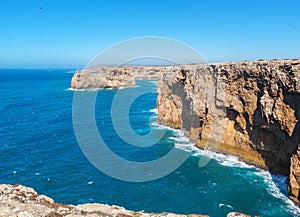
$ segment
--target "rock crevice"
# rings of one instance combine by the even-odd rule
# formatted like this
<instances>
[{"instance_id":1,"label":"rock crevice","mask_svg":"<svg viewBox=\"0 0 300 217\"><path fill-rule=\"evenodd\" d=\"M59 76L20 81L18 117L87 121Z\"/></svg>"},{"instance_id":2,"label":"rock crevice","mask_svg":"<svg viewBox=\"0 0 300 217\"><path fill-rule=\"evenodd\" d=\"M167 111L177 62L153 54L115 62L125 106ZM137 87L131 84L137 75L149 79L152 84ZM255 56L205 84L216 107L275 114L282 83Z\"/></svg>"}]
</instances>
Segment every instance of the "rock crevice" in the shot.
<instances>
[{"instance_id":1,"label":"rock crevice","mask_svg":"<svg viewBox=\"0 0 300 217\"><path fill-rule=\"evenodd\" d=\"M289 188L291 197L298 204L300 197L300 76L300 60L274 60L272 61L262 61L231 63L221 63L212 65L154 66L149 67L143 66L125 66L109 68L105 67L100 67L85 69L76 73L72 80L72 88L78 89L110 87L115 88L135 85L135 79L153 79L158 81L158 96L157 100L158 116L158 121L162 124L183 130L188 137L200 148L206 148L214 151L237 156L246 162L271 171L290 176Z\"/></svg>"},{"instance_id":2,"label":"rock crevice","mask_svg":"<svg viewBox=\"0 0 300 217\"><path fill-rule=\"evenodd\" d=\"M289 188L292 199L298 204L300 196L299 190L300 182L300 111L300 60L283 60L281 61L264 61L233 63L222 63L214 65L189 65L173 67L172 73L165 73L159 83L157 104L158 108L158 118L161 123L176 128L182 129L199 148L206 148L222 153L235 155L249 163L268 170L290 176Z\"/></svg>"}]
</instances>

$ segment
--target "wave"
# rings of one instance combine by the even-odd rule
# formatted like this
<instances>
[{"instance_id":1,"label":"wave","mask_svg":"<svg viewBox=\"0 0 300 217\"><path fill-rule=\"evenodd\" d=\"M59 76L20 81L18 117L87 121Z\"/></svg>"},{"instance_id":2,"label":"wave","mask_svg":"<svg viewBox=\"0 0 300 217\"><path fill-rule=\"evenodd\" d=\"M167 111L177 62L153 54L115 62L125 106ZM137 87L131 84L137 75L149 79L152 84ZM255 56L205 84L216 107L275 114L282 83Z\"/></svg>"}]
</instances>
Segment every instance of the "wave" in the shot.
<instances>
[{"instance_id":1,"label":"wave","mask_svg":"<svg viewBox=\"0 0 300 217\"><path fill-rule=\"evenodd\" d=\"M156 108L152 108L154 109L150 109L150 112L157 114L158 114L158 109Z\"/></svg>"},{"instance_id":2,"label":"wave","mask_svg":"<svg viewBox=\"0 0 300 217\"><path fill-rule=\"evenodd\" d=\"M238 157L232 155L216 154L215 152L215 159L223 166L233 167L248 168L257 168L253 166L246 163L238 158Z\"/></svg>"},{"instance_id":3,"label":"wave","mask_svg":"<svg viewBox=\"0 0 300 217\"><path fill-rule=\"evenodd\" d=\"M175 135L179 134L183 134L181 130L172 128L171 127L159 124L157 121L155 121L151 123L152 126L158 129L172 131L174 134L175 132Z\"/></svg>"},{"instance_id":4,"label":"wave","mask_svg":"<svg viewBox=\"0 0 300 217\"><path fill-rule=\"evenodd\" d=\"M237 157L232 155L226 155L218 153L208 150L202 150L196 147L194 143L191 143L181 130L174 129L170 127L158 124L156 121L151 124L161 129L174 131L174 134L169 139L173 141L176 148L186 151L191 153L191 156L201 157L202 156L210 158L216 160L220 165L228 167L235 167L251 169L256 169L252 172L257 175L263 177L264 181L267 185L267 191L273 196L280 199L285 203L287 207L287 211L291 213L296 216L300 216L300 208L296 207L292 201L288 197L287 183L288 177L281 175L273 175L268 172L251 165L249 165L241 160ZM224 206L232 209L232 206L225 204L220 203L219 206L220 208Z\"/></svg>"},{"instance_id":5,"label":"wave","mask_svg":"<svg viewBox=\"0 0 300 217\"><path fill-rule=\"evenodd\" d=\"M287 195L288 193L287 187L288 177L282 175L278 175L270 174L270 173L266 171L260 170L261 171L254 173L262 177L267 186L267 191L273 196L280 199L286 204L287 210L287 211L291 213L295 216L300 216L300 208L296 207L294 203L289 199Z\"/></svg>"},{"instance_id":6,"label":"wave","mask_svg":"<svg viewBox=\"0 0 300 217\"><path fill-rule=\"evenodd\" d=\"M66 90L71 91L96 91L100 89L79 89L69 88Z\"/></svg>"},{"instance_id":7,"label":"wave","mask_svg":"<svg viewBox=\"0 0 300 217\"><path fill-rule=\"evenodd\" d=\"M208 150L202 150L196 147L195 143L190 142L189 138L185 136L183 132L181 130L175 129L172 128L167 126L158 124L157 122L153 122L152 125L160 129L169 130L174 132L173 136L169 138L169 139L174 141L175 147L184 151L191 152L191 156L200 157L202 156L216 160L220 165L229 167L250 168L257 168L253 166L248 164L241 160L237 157L232 155L226 155Z\"/></svg>"},{"instance_id":8,"label":"wave","mask_svg":"<svg viewBox=\"0 0 300 217\"><path fill-rule=\"evenodd\" d=\"M109 88L112 89L121 89L134 88L138 88L142 87L137 85L135 86L128 86L116 88ZM108 88L101 88L104 89L110 89Z\"/></svg>"},{"instance_id":9,"label":"wave","mask_svg":"<svg viewBox=\"0 0 300 217\"><path fill-rule=\"evenodd\" d=\"M220 203L219 206L219 208L223 207L227 207L233 210L234 209L231 205Z\"/></svg>"},{"instance_id":10,"label":"wave","mask_svg":"<svg viewBox=\"0 0 300 217\"><path fill-rule=\"evenodd\" d=\"M183 137L185 138L180 138L181 141L184 141L184 143L175 143L175 147L188 151L192 152L192 156L196 156L201 157L203 156L217 161L217 163L223 166L229 167L248 168L257 168L244 162L237 157L232 155L226 155L208 150L202 150L196 147L194 143L189 142L189 138Z\"/></svg>"},{"instance_id":11,"label":"wave","mask_svg":"<svg viewBox=\"0 0 300 217\"><path fill-rule=\"evenodd\" d=\"M86 89L82 88L84 89L79 89L69 88L66 90L71 91L92 91L107 90L120 90L130 88L138 88L141 86L130 86L126 87L112 88L88 88Z\"/></svg>"}]
</instances>

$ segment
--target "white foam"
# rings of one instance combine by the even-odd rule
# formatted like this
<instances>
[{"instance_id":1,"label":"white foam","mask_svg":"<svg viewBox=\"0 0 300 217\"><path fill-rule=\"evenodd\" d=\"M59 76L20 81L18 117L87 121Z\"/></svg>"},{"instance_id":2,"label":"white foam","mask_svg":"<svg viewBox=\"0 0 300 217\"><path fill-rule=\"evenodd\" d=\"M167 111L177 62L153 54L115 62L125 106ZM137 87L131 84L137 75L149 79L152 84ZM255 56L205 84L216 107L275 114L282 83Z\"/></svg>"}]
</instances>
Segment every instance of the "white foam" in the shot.
<instances>
[{"instance_id":1,"label":"white foam","mask_svg":"<svg viewBox=\"0 0 300 217\"><path fill-rule=\"evenodd\" d=\"M187 143L189 143L189 139L187 137L183 136L178 136L180 137L172 137L168 138L176 142Z\"/></svg>"},{"instance_id":2,"label":"white foam","mask_svg":"<svg viewBox=\"0 0 300 217\"><path fill-rule=\"evenodd\" d=\"M94 91L98 91L103 89L104 91L104 89L107 90L113 90L113 88L95 88L81 89L68 88L67 90L72 91L92 91L90 92Z\"/></svg>"},{"instance_id":3,"label":"white foam","mask_svg":"<svg viewBox=\"0 0 300 217\"><path fill-rule=\"evenodd\" d=\"M158 109L156 108L152 108L154 109L150 109L150 112L158 114Z\"/></svg>"},{"instance_id":4,"label":"white foam","mask_svg":"<svg viewBox=\"0 0 300 217\"><path fill-rule=\"evenodd\" d=\"M225 166L233 167L250 168L256 168L253 166L249 165L244 162L240 160L235 156L229 155L228 156L221 154L217 155L218 162L222 165Z\"/></svg>"},{"instance_id":5,"label":"white foam","mask_svg":"<svg viewBox=\"0 0 300 217\"><path fill-rule=\"evenodd\" d=\"M236 156L220 154L209 150L202 150L196 147L195 144L190 142L189 138L185 137L183 131L174 129L167 126L161 125L156 122L153 122L152 125L160 129L168 130L172 130L174 132L174 136L170 137L169 139L174 141L176 149L177 148L191 153L191 156L204 156L216 160L220 165L228 167L250 168L255 169L254 173L264 178L264 181L267 185L267 191L273 196L282 200L286 205L287 211L291 213L295 216L300 216L300 208L296 207L294 204L285 194L287 194L287 177L280 175L272 175L268 172L247 164L236 157ZM227 204L220 203L219 206L220 208L224 206L233 209L233 207ZM258 182L255 179L254 182Z\"/></svg>"},{"instance_id":6,"label":"white foam","mask_svg":"<svg viewBox=\"0 0 300 217\"><path fill-rule=\"evenodd\" d=\"M86 91L86 89L79 89L69 88L66 90L71 91Z\"/></svg>"},{"instance_id":7,"label":"white foam","mask_svg":"<svg viewBox=\"0 0 300 217\"><path fill-rule=\"evenodd\" d=\"M69 88L66 90L73 91L92 91L107 90L117 90L131 88L137 88L141 86L129 86L127 87L111 88L88 88L84 89L83 87L83 89L79 89Z\"/></svg>"},{"instance_id":8,"label":"white foam","mask_svg":"<svg viewBox=\"0 0 300 217\"><path fill-rule=\"evenodd\" d=\"M159 124L158 123L157 121L153 122L152 121L151 125L158 129L165 130L173 131L175 134L183 134L181 130L172 128L171 127Z\"/></svg>"},{"instance_id":9,"label":"white foam","mask_svg":"<svg viewBox=\"0 0 300 217\"><path fill-rule=\"evenodd\" d=\"M68 74L75 74L77 72L75 70L71 70L66 72Z\"/></svg>"},{"instance_id":10,"label":"white foam","mask_svg":"<svg viewBox=\"0 0 300 217\"><path fill-rule=\"evenodd\" d=\"M91 181L87 183L90 185L93 184L93 181Z\"/></svg>"},{"instance_id":11,"label":"white foam","mask_svg":"<svg viewBox=\"0 0 300 217\"><path fill-rule=\"evenodd\" d=\"M296 207L292 201L285 195L281 192L281 190L287 193L287 178L286 176L278 175L271 175L269 172L261 170L257 172L256 173L256 174L264 178L264 182L266 183L267 187L267 191L273 196L280 199L285 203L287 207L287 211L288 211L294 215L296 216L300 216L300 208Z\"/></svg>"},{"instance_id":12,"label":"white foam","mask_svg":"<svg viewBox=\"0 0 300 217\"><path fill-rule=\"evenodd\" d=\"M240 160L235 156L230 155L226 155L218 153L208 150L202 150L196 147L195 144L190 142L188 138L184 136L183 132L181 130L177 130L167 126L161 125L156 122L153 122L152 125L160 129L169 130L174 131L174 135L168 139L175 141L175 147L177 148L191 153L191 156L204 156L216 160L220 165L229 167L250 168L254 169L258 172L253 172L256 174L263 177L264 181L267 185L267 191L273 196L280 199L285 203L287 207L287 211L291 213L296 216L300 216L300 208L296 207L292 201L285 195L281 191L285 192L287 195L287 177L280 175L271 175L269 172L259 169ZM220 203L219 207L227 206L226 207L233 209L233 207L229 205ZM255 179L254 182L258 182Z\"/></svg>"},{"instance_id":13,"label":"white foam","mask_svg":"<svg viewBox=\"0 0 300 217\"><path fill-rule=\"evenodd\" d=\"M226 155L218 153L208 150L201 150L197 148L199 153L199 155L216 160L220 165L230 167L248 168L256 168L253 166L249 165L244 162L240 160L235 156L230 155Z\"/></svg>"},{"instance_id":14,"label":"white foam","mask_svg":"<svg viewBox=\"0 0 300 217\"><path fill-rule=\"evenodd\" d=\"M191 153L191 156L200 157L198 156L203 156L216 160L220 165L225 166L231 167L250 168L256 168L253 166L249 165L244 162L240 160L235 156L230 155L226 155L218 153L208 150L202 150L196 147L194 143L191 143L181 130L174 129L170 127L158 124L156 121L151 124L159 129L168 130L170 130L174 132L174 136L170 137L169 139L174 141L175 143L175 147L177 148Z\"/></svg>"},{"instance_id":15,"label":"white foam","mask_svg":"<svg viewBox=\"0 0 300 217\"><path fill-rule=\"evenodd\" d=\"M227 207L233 210L234 209L231 205L220 203L219 206L219 208L223 207Z\"/></svg>"}]
</instances>

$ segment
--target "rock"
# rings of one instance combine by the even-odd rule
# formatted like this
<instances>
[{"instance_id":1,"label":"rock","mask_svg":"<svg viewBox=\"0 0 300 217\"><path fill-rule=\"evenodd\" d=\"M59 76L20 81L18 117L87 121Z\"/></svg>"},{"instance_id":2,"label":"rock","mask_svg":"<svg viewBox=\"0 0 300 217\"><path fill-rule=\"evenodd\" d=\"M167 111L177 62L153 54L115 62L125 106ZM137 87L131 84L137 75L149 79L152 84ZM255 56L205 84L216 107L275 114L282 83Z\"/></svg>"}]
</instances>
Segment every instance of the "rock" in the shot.
<instances>
[{"instance_id":1,"label":"rock","mask_svg":"<svg viewBox=\"0 0 300 217\"><path fill-rule=\"evenodd\" d=\"M290 173L289 177L290 181L289 184L289 188L291 196L291 198L296 204L300 205L300 146L299 144L297 152L292 156L291 161Z\"/></svg>"},{"instance_id":2,"label":"rock","mask_svg":"<svg viewBox=\"0 0 300 217\"><path fill-rule=\"evenodd\" d=\"M134 217L138 216L143 217L157 217L161 216L172 217L185 217L189 216L194 217L207 217L209 216L197 215L182 215L170 213L163 213L159 214L151 213L146 213L142 211L137 212L126 210L125 208L117 206L111 206L103 204L84 204L75 206L71 205L65 205L54 202L52 199L44 195L39 195L34 189L19 185L12 185L0 184L0 217L38 217L61 217L65 216L70 217L80 217L84 216L91 217Z\"/></svg>"},{"instance_id":3,"label":"rock","mask_svg":"<svg viewBox=\"0 0 300 217\"><path fill-rule=\"evenodd\" d=\"M248 215L236 212L232 212L228 214L227 217L250 217L252 216Z\"/></svg>"},{"instance_id":4,"label":"rock","mask_svg":"<svg viewBox=\"0 0 300 217\"><path fill-rule=\"evenodd\" d=\"M113 88L128 87L135 86L135 80L141 79L158 80L162 75L165 71L166 67L160 66L162 67L156 66L130 66L108 67L95 67L78 70L77 71L72 78L71 83L71 88L76 89L86 89L109 88Z\"/></svg>"},{"instance_id":5,"label":"rock","mask_svg":"<svg viewBox=\"0 0 300 217\"><path fill-rule=\"evenodd\" d=\"M115 88L135 86L135 79L133 76L132 72L127 70L126 68L108 68L102 67L104 68L93 68L80 70L76 72L72 78L71 83L71 88L76 89L84 89L105 88Z\"/></svg>"},{"instance_id":6,"label":"rock","mask_svg":"<svg viewBox=\"0 0 300 217\"><path fill-rule=\"evenodd\" d=\"M200 65L154 66L126 66L109 68L105 67L97 67L82 70L76 73L72 79L72 85L73 89L108 87L134 86L134 79L153 79L158 81L158 96L157 100L158 122L184 131L191 141L196 143L197 147L236 156L248 163L273 172L288 175L290 179L289 186L291 198L298 203L300 195L299 190L300 178L299 169L300 153L299 149L300 143L300 60L273 60L269 61L241 62L237 63L220 63L213 65L204 64Z\"/></svg>"},{"instance_id":7,"label":"rock","mask_svg":"<svg viewBox=\"0 0 300 217\"><path fill-rule=\"evenodd\" d=\"M237 156L246 162L273 172L290 176L290 197L299 202L300 166L300 151L296 149L300 144L300 65L300 60L283 60L281 61L267 61L232 63L222 63L214 65L196 65L174 66L162 76L158 86L158 97L157 102L159 122L172 127L182 129L199 148L210 149L214 151Z\"/></svg>"}]
</instances>

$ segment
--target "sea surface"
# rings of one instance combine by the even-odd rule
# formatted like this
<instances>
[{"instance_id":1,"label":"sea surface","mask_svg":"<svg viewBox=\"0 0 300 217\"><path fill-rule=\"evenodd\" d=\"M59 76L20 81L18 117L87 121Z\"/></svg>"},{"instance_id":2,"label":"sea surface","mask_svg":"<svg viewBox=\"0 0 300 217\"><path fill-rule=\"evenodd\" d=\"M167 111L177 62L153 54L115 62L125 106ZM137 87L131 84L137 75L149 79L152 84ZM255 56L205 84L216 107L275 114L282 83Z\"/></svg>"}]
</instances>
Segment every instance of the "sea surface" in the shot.
<instances>
[{"instance_id":1,"label":"sea surface","mask_svg":"<svg viewBox=\"0 0 300 217\"><path fill-rule=\"evenodd\" d=\"M300 216L300 211L287 199L287 177L271 174L244 163L232 156L227 156L197 149L185 138L181 132L157 124L156 103L156 83L152 81L138 81L138 86L133 91L139 91L141 87L149 88L149 93L143 95L134 102L130 111L130 122L134 130L141 135L147 134L151 127L158 131L165 130L163 138L152 147L143 148L129 145L119 138L114 129L111 119L111 104L117 90L99 90L95 106L97 127L103 139L111 150L121 157L131 161L141 162L154 160L164 155L174 148L189 152L189 157L180 167L170 174L159 179L147 182L126 182L109 177L94 167L84 155L77 142L72 123L72 103L74 92L69 89L70 81L74 71L69 69L36 69L32 70L26 69L1 69L0 75L0 183L13 184L17 183L32 187L41 194L48 195L58 202L75 204L88 203L102 203L121 206L131 210L143 210L147 212L170 212L187 214L192 213L206 214L215 217L221 217L232 211L241 212L252 215L279 217ZM198 167L199 158L212 158L206 166ZM126 88L119 90L125 92L130 89Z\"/></svg>"}]
</instances>

